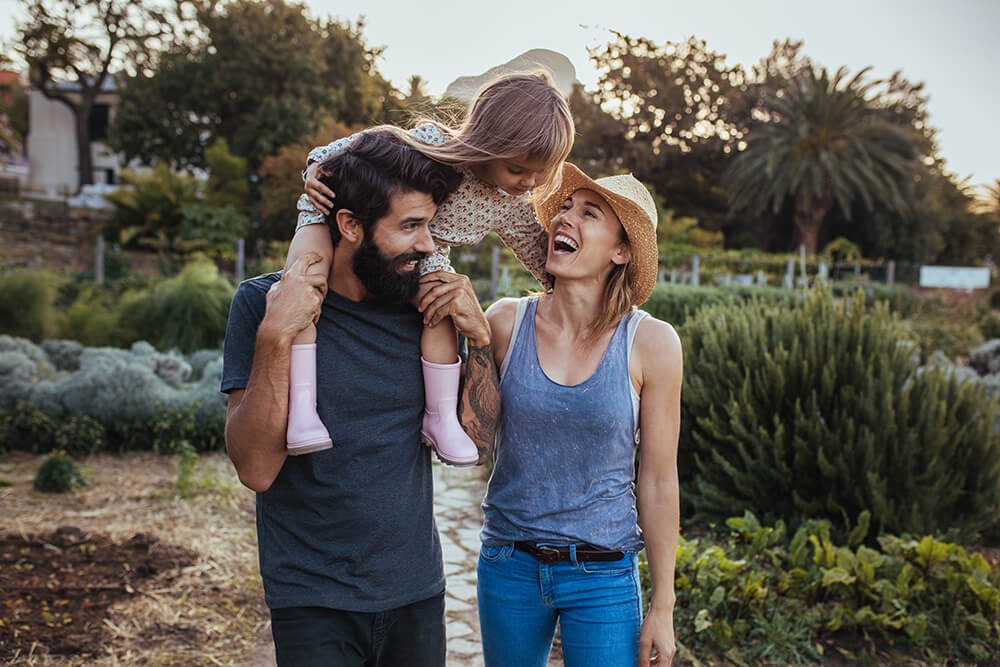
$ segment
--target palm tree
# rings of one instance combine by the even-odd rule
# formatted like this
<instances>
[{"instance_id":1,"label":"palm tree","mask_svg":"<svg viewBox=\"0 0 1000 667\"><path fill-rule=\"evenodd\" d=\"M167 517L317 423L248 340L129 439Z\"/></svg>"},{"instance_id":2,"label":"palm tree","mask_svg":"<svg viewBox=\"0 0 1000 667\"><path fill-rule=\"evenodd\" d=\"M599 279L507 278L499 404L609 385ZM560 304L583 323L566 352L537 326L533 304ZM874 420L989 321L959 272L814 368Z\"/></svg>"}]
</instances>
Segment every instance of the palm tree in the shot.
<instances>
[{"instance_id":1,"label":"palm tree","mask_svg":"<svg viewBox=\"0 0 1000 667\"><path fill-rule=\"evenodd\" d=\"M849 220L853 201L859 197L869 211L878 203L900 214L907 212L906 190L920 155L921 137L913 128L889 121L880 100L871 93L882 81L863 82L867 68L849 79L843 66L831 77L825 68L806 67L784 81L785 85L764 95L754 112L754 121L746 136L746 146L733 160L725 176L732 209L759 214L769 206L777 214L790 196L794 198L794 219L799 243L804 244L808 253L815 253L824 217L836 203Z\"/></svg>"},{"instance_id":2,"label":"palm tree","mask_svg":"<svg viewBox=\"0 0 1000 667\"><path fill-rule=\"evenodd\" d=\"M1000 179L996 179L994 185L986 187L987 197L986 208L987 212L1000 215Z\"/></svg>"}]
</instances>

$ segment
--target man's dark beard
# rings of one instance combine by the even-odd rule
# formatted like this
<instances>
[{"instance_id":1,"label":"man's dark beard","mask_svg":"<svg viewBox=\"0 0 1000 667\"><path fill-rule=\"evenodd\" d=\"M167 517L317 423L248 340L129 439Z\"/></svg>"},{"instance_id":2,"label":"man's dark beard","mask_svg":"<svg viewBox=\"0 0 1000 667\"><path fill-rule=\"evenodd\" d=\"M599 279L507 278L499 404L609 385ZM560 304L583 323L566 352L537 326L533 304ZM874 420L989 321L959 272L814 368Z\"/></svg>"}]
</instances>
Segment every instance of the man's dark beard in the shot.
<instances>
[{"instance_id":1,"label":"man's dark beard","mask_svg":"<svg viewBox=\"0 0 1000 667\"><path fill-rule=\"evenodd\" d=\"M391 259L385 255L373 240L367 234L353 256L353 270L365 287L377 301L393 303L409 303L418 291L420 275L418 270L401 274L396 270L402 265L414 260L421 261L427 254L416 252L403 254Z\"/></svg>"}]
</instances>

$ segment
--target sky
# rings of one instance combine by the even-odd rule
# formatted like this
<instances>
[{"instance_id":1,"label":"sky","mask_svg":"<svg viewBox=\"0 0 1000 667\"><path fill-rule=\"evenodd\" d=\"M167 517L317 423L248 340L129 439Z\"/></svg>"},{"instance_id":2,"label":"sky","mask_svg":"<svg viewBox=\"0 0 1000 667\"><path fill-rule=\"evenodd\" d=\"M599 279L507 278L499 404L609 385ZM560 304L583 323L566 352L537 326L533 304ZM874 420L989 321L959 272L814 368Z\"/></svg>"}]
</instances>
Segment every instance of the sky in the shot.
<instances>
[{"instance_id":1,"label":"sky","mask_svg":"<svg viewBox=\"0 0 1000 667\"><path fill-rule=\"evenodd\" d=\"M832 71L843 65L853 72L871 65L873 76L888 76L899 69L908 80L925 82L931 125L937 128L940 151L950 171L974 185L993 184L1000 176L1000 134L994 129L1000 113L1000 48L996 43L1000 21L1000 0L754 0L713 0L709 2L665 0L504 0L500 3L435 0L304 0L313 17L333 17L353 22L363 17L368 45L385 47L377 66L385 77L404 90L411 74L421 74L431 95L440 95L451 81L462 75L477 75L532 48L546 48L565 54L576 67L578 79L589 89L596 85L596 74L586 50L608 42L611 30L657 42L682 41L692 35L706 41L710 49L727 54L727 62L751 66L768 53L774 40L804 39L803 53ZM11 38L19 0L0 0L0 39Z\"/></svg>"}]
</instances>

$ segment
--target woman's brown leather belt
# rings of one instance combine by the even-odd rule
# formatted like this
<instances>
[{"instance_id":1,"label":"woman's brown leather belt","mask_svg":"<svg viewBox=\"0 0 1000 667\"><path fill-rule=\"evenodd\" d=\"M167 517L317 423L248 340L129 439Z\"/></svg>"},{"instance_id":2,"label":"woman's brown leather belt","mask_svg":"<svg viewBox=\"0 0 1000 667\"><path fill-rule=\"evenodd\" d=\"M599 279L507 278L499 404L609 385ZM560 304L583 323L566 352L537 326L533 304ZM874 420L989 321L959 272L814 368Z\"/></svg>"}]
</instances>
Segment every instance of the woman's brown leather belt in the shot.
<instances>
[{"instance_id":1,"label":"woman's brown leather belt","mask_svg":"<svg viewBox=\"0 0 1000 667\"><path fill-rule=\"evenodd\" d=\"M529 542L514 542L514 547L518 550L528 554L544 564L552 564L571 561L570 547L562 547L539 546ZM592 545L581 545L576 548L576 561L581 562L610 562L620 560L624 557L624 552L617 550L602 550Z\"/></svg>"}]
</instances>

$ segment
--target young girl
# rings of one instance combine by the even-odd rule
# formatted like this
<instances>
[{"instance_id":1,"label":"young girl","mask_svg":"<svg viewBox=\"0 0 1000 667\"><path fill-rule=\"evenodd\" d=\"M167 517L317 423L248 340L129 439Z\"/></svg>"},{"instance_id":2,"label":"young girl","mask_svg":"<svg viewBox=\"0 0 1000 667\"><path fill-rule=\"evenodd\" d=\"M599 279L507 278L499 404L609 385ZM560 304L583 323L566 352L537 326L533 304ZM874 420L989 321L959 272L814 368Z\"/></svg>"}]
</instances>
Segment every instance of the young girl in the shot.
<instances>
[{"instance_id":1,"label":"young girl","mask_svg":"<svg viewBox=\"0 0 1000 667\"><path fill-rule=\"evenodd\" d=\"M508 75L486 85L476 96L467 119L457 130L435 122L425 122L409 132L387 127L414 148L432 159L458 168L464 179L458 190L442 203L430 226L437 250L423 260L419 268L422 275L441 270L452 271L448 257L450 246L477 243L489 232L495 231L527 269L547 288L551 284L545 266L548 238L535 216L532 198L545 196L557 187L562 166L573 144L574 126L568 105L546 72ZM434 326L425 326L421 341L426 407L421 430L444 463L469 466L478 462L479 450L459 425L456 406L460 367L455 329L448 317ZM332 447L331 440L315 409L315 329L311 326L296 339L292 349L287 443L289 454L302 454ZM333 250L325 219L335 193L320 182L315 164L350 144L350 137L310 151L306 173L306 194L300 197L298 226L287 256L286 268L300 255L314 251L324 258L311 269L324 275L329 272Z\"/></svg>"}]
</instances>

